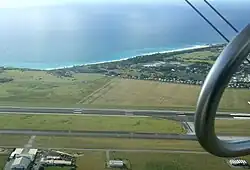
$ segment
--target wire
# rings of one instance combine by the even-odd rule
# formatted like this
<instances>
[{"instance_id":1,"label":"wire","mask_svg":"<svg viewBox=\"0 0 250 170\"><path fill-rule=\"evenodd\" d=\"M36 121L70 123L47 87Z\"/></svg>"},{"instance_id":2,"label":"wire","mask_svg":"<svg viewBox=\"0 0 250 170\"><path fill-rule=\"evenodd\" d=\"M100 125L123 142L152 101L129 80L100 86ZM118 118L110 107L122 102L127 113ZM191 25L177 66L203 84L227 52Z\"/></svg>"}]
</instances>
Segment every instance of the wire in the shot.
<instances>
[{"instance_id":1,"label":"wire","mask_svg":"<svg viewBox=\"0 0 250 170\"><path fill-rule=\"evenodd\" d=\"M220 12L213 7L207 0L204 0L204 1L210 8L214 10L214 12L215 12L230 26L236 33L240 33L239 32L226 18L221 14L220 13ZM250 61L247 57L246 60L249 64L250 62Z\"/></svg>"},{"instance_id":2,"label":"wire","mask_svg":"<svg viewBox=\"0 0 250 170\"><path fill-rule=\"evenodd\" d=\"M225 37L225 35L216 28L203 14L195 7L187 0L185 0L200 16L215 30L222 38L223 36L223 40L224 38L227 42L231 42Z\"/></svg>"},{"instance_id":3,"label":"wire","mask_svg":"<svg viewBox=\"0 0 250 170\"><path fill-rule=\"evenodd\" d=\"M200 11L187 0L185 0L188 4L190 6L206 21L221 37L229 43L230 42L229 39L227 39L225 35L214 26ZM234 32L235 30L238 34L239 31L224 17L209 3L205 0L204 0L221 18L229 25L232 26L230 27L234 29ZM247 57L246 60L249 64L250 62L250 61Z\"/></svg>"},{"instance_id":4,"label":"wire","mask_svg":"<svg viewBox=\"0 0 250 170\"><path fill-rule=\"evenodd\" d=\"M215 12L230 26L237 34L239 32L225 17L221 14L220 14L218 10L217 10L206 0L203 1L210 7L210 8L214 10L214 12Z\"/></svg>"}]
</instances>

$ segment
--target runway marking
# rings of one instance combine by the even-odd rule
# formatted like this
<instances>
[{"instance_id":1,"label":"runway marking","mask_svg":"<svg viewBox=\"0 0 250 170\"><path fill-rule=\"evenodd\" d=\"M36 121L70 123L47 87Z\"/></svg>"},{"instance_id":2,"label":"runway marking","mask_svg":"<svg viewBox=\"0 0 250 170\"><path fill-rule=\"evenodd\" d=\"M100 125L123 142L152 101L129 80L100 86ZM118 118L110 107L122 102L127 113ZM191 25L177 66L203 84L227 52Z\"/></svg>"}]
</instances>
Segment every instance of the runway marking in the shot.
<instances>
[{"instance_id":1,"label":"runway marking","mask_svg":"<svg viewBox=\"0 0 250 170\"><path fill-rule=\"evenodd\" d=\"M82 111L75 111L72 113L77 114L82 114Z\"/></svg>"},{"instance_id":2,"label":"runway marking","mask_svg":"<svg viewBox=\"0 0 250 170\"><path fill-rule=\"evenodd\" d=\"M249 116L250 118L250 114L248 113L234 113L229 115L234 116Z\"/></svg>"},{"instance_id":3,"label":"runway marking","mask_svg":"<svg viewBox=\"0 0 250 170\"><path fill-rule=\"evenodd\" d=\"M233 117L234 119L243 120L249 120L250 118L250 117Z\"/></svg>"}]
</instances>

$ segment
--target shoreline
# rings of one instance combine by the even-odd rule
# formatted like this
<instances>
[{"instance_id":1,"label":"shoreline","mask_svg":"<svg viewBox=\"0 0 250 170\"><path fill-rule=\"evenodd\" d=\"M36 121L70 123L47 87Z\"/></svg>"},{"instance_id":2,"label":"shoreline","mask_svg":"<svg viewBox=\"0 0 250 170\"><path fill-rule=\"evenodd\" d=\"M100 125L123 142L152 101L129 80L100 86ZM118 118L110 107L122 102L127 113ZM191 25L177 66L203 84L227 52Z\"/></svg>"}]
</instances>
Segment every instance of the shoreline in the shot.
<instances>
[{"instance_id":1,"label":"shoreline","mask_svg":"<svg viewBox=\"0 0 250 170\"><path fill-rule=\"evenodd\" d=\"M115 62L124 61L141 56L151 55L156 54L160 54L169 53L186 51L190 50L194 50L199 49L206 48L219 45L223 45L223 43L219 43L215 44L211 44L199 45L195 45L188 47L182 48L178 48L170 50L158 51L143 53L138 54L133 56L121 58L121 59L110 60L97 62L82 64L76 64L65 66L63 66L48 68L41 69L37 68L13 67L8 67L2 66L6 68L11 68L16 69L14 68L21 69L27 69L44 70L49 71L53 70L69 68L76 67L92 65L99 64L110 63Z\"/></svg>"},{"instance_id":2,"label":"shoreline","mask_svg":"<svg viewBox=\"0 0 250 170\"><path fill-rule=\"evenodd\" d=\"M159 54L169 53L178 52L190 50L197 49L205 48L213 46L214 45L196 45L194 46L183 48L176 49L172 50L158 51L153 52L143 53L133 56L120 59L114 60L105 61L92 63L82 64L85 65L89 65L100 64L114 62L127 60L133 58L135 58L141 56L152 55L160 53Z\"/></svg>"},{"instance_id":3,"label":"shoreline","mask_svg":"<svg viewBox=\"0 0 250 170\"><path fill-rule=\"evenodd\" d=\"M143 53L129 57L127 57L115 60L110 60L98 62L89 63L83 64L79 64L67 66L60 67L54 68L48 68L43 70L45 70L49 71L50 70L62 69L75 67L92 65L99 64L110 63L114 62L125 61L129 59L136 58L136 57L149 55L158 54L158 53L160 54L169 53L185 51L198 49L211 47L214 46L218 45L222 45L224 43L218 43L216 44L211 44L199 45L195 45L188 47L183 48L179 48L171 50L157 51L153 52Z\"/></svg>"}]
</instances>

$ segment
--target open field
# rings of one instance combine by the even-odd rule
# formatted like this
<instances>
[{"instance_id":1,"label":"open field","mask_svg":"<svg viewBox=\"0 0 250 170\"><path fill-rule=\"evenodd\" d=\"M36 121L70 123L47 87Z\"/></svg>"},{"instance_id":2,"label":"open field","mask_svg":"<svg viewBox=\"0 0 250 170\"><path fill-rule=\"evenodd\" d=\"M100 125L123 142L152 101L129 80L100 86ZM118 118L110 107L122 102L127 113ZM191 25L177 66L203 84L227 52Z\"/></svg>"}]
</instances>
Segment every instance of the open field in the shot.
<instances>
[{"instance_id":1,"label":"open field","mask_svg":"<svg viewBox=\"0 0 250 170\"><path fill-rule=\"evenodd\" d=\"M171 84L160 82L137 80L130 80L115 78L112 79L108 77L98 74L87 74L81 73L73 74L73 77L59 77L49 74L44 71L27 71L9 70L0 73L0 77L7 77L15 79L11 82L5 83L1 83L0 96L0 101L1 105L22 106L38 106L61 107L87 107L110 108L152 109L161 109L184 110L195 110L198 95L201 87L197 86L178 84ZM220 106L220 111L230 111L249 112L249 106L246 102L249 100L250 92L249 90L241 89L228 89L225 94Z\"/></svg>"},{"instance_id":2,"label":"open field","mask_svg":"<svg viewBox=\"0 0 250 170\"><path fill-rule=\"evenodd\" d=\"M23 135L0 135L0 146L6 146L4 145L11 146L22 146L22 147L29 141L30 137L31 136Z\"/></svg>"},{"instance_id":3,"label":"open field","mask_svg":"<svg viewBox=\"0 0 250 170\"><path fill-rule=\"evenodd\" d=\"M170 108L174 110L195 110L197 100L200 90L200 86L195 86L179 84L170 84L150 81L136 80L116 79L116 81L113 81L108 87L93 95L93 100L90 100L91 102L86 101L86 105L87 104L106 106L129 107L162 108ZM246 102L249 100L250 92L249 90L239 89L227 89L220 104L220 111L236 111L249 112L249 104Z\"/></svg>"},{"instance_id":4,"label":"open field","mask_svg":"<svg viewBox=\"0 0 250 170\"><path fill-rule=\"evenodd\" d=\"M137 118L135 117L113 117L115 116L109 117L92 116L70 115L7 115L0 114L0 129L26 129L49 130L79 130L102 131L122 131L141 132L176 133L185 133L185 129L181 125L179 122L170 120L163 119L159 119L148 117Z\"/></svg>"},{"instance_id":5,"label":"open field","mask_svg":"<svg viewBox=\"0 0 250 170\"><path fill-rule=\"evenodd\" d=\"M157 140L135 139L129 139L107 138L73 137L62 137L40 136L36 136L36 137L33 143L33 147L38 147L61 148L80 148L78 149L86 148L97 149L95 148L110 149L173 149L171 150L177 149L190 150L203 151L198 142L196 141L172 140ZM0 135L0 146L17 146L22 147L29 142L30 136L12 135Z\"/></svg>"},{"instance_id":6,"label":"open field","mask_svg":"<svg viewBox=\"0 0 250 170\"><path fill-rule=\"evenodd\" d=\"M0 84L0 101L1 105L28 106L52 106L65 107L74 106L85 97L89 95L109 82L110 78L97 74L73 74L73 77L59 77L49 74L44 71L28 71L8 70L0 74L1 77L7 77L15 79L11 82L5 83Z\"/></svg>"},{"instance_id":7,"label":"open field","mask_svg":"<svg viewBox=\"0 0 250 170\"><path fill-rule=\"evenodd\" d=\"M71 138L63 137L55 137L41 136L37 136L33 145L37 147L41 147L62 148L93 148L114 149L176 149L193 150L197 150L201 151L203 150L200 146L197 141L193 141L171 140L156 140L134 139L128 139L106 138L89 138L75 137Z\"/></svg>"},{"instance_id":8,"label":"open field","mask_svg":"<svg viewBox=\"0 0 250 170\"><path fill-rule=\"evenodd\" d=\"M216 120L215 122L215 126L216 132L220 132L221 133L231 135L246 135L244 136L250 135L250 120Z\"/></svg>"},{"instance_id":9,"label":"open field","mask_svg":"<svg viewBox=\"0 0 250 170\"><path fill-rule=\"evenodd\" d=\"M9 155L0 155L0 169L3 169L8 156Z\"/></svg>"},{"instance_id":10,"label":"open field","mask_svg":"<svg viewBox=\"0 0 250 170\"><path fill-rule=\"evenodd\" d=\"M208 51L201 51L189 53L186 53L174 56L180 58L183 62L190 63L205 62L213 64L215 60L208 57L213 56L218 56L219 54L219 52L218 51L214 52L216 51L212 51L206 50Z\"/></svg>"},{"instance_id":11,"label":"open field","mask_svg":"<svg viewBox=\"0 0 250 170\"><path fill-rule=\"evenodd\" d=\"M129 159L132 165L132 169L141 170L201 170L199 169L206 170L227 170L232 169L225 163L225 159L212 156L213 155L203 154L180 154L158 153L147 153L149 154L141 153L116 152L113 157L117 158L128 159Z\"/></svg>"}]
</instances>

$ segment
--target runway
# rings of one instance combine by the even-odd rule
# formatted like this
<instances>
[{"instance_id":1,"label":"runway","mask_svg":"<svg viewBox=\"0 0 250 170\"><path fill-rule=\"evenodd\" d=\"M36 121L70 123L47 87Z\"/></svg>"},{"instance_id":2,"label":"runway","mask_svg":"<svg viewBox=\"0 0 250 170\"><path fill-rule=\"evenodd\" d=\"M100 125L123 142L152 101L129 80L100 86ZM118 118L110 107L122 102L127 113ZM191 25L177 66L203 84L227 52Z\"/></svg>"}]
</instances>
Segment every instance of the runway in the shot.
<instances>
[{"instance_id":1,"label":"runway","mask_svg":"<svg viewBox=\"0 0 250 170\"><path fill-rule=\"evenodd\" d=\"M11 129L7 129L5 130L0 130L0 134L22 135L26 135L33 136L33 135L40 136L55 136L62 137L60 136L69 137L87 137L108 138L118 138L137 139L145 139L172 140L197 140L195 134L177 134L157 133L140 133L136 132L136 133L131 132L117 131L72 131L52 130L31 130ZM219 136L220 139L225 140L250 140L250 137L246 136Z\"/></svg>"},{"instance_id":2,"label":"runway","mask_svg":"<svg viewBox=\"0 0 250 170\"><path fill-rule=\"evenodd\" d=\"M39 107L17 107L1 106L0 109L0 113L16 114L20 113L33 114L76 114L97 115L107 115L111 116L114 115L135 116L194 116L194 112L190 111L182 111L162 110L139 110L119 109L101 109L81 108L59 108ZM249 117L250 115L249 113L244 113L224 112L218 112L216 117L225 118L232 118L237 116L240 117Z\"/></svg>"},{"instance_id":3,"label":"runway","mask_svg":"<svg viewBox=\"0 0 250 170\"><path fill-rule=\"evenodd\" d=\"M15 129L12 129L8 130L0 130L0 134L24 135L28 135L30 136L34 135L39 136L55 136L76 137L88 137L109 138L123 138L144 139L170 139L189 140L196 140L196 136L192 135L188 135L182 134L184 135L176 134L156 133L136 133L120 131L72 131L52 130L25 130Z\"/></svg>"},{"instance_id":4,"label":"runway","mask_svg":"<svg viewBox=\"0 0 250 170\"><path fill-rule=\"evenodd\" d=\"M138 152L161 153L168 153L175 154L173 153L180 154L210 154L210 153L203 151L183 150L179 149L178 150L176 149L127 149L109 148L56 148L40 147L36 147L37 149L48 150L46 149L53 150L61 150L66 151L64 150L77 151L93 151L104 152L108 151L125 152ZM0 148L4 148L6 149L10 148L11 149L16 148L21 146L17 145L13 146L3 145L5 146L0 146ZM5 154L4 152L3 154Z\"/></svg>"},{"instance_id":5,"label":"runway","mask_svg":"<svg viewBox=\"0 0 250 170\"><path fill-rule=\"evenodd\" d=\"M182 111L160 110L135 110L113 109L101 109L79 108L59 108L37 107L16 107L0 106L0 114L40 114L67 115L65 114L74 115L80 115L111 116L129 116L140 117L144 116L159 117L178 117L178 120L181 120L181 117L193 119L194 112L188 111ZM70 131L48 130L33 130L11 129L0 129L0 134L25 135L31 135L42 136L51 136L84 137L88 137L111 138L122 138L145 139L162 139L191 140L196 140L196 137L194 133L188 134L175 134L153 133L136 133L130 132L112 131ZM250 117L250 114L246 113L217 112L217 117L224 118L232 119L236 117ZM219 137L225 140L239 140L250 139L250 137L240 137L224 136Z\"/></svg>"}]
</instances>

